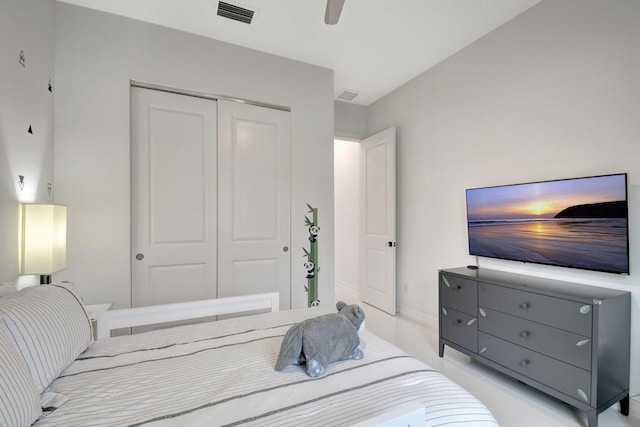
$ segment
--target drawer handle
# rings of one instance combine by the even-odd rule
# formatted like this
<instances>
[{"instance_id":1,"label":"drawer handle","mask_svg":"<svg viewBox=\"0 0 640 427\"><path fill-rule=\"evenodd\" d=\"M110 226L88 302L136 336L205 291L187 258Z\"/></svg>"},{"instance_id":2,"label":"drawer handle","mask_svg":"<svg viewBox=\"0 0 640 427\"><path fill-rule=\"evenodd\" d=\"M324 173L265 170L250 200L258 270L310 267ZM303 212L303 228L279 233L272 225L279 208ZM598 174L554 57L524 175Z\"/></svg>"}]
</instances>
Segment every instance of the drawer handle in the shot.
<instances>
[{"instance_id":1,"label":"drawer handle","mask_svg":"<svg viewBox=\"0 0 640 427\"><path fill-rule=\"evenodd\" d=\"M583 400L588 403L589 403L589 399L586 393L581 389L577 389L577 395Z\"/></svg>"},{"instance_id":2,"label":"drawer handle","mask_svg":"<svg viewBox=\"0 0 640 427\"><path fill-rule=\"evenodd\" d=\"M583 305L585 306L581 306L579 310L581 314L586 314L590 313L591 309L591 306L589 305Z\"/></svg>"},{"instance_id":3,"label":"drawer handle","mask_svg":"<svg viewBox=\"0 0 640 427\"><path fill-rule=\"evenodd\" d=\"M525 338L529 336L530 334L530 332L526 331L524 331L520 333L520 337Z\"/></svg>"},{"instance_id":4,"label":"drawer handle","mask_svg":"<svg viewBox=\"0 0 640 427\"><path fill-rule=\"evenodd\" d=\"M450 288L451 288L451 286L449 282L446 277L446 276L443 275L441 276L445 285L446 286Z\"/></svg>"},{"instance_id":5,"label":"drawer handle","mask_svg":"<svg viewBox=\"0 0 640 427\"><path fill-rule=\"evenodd\" d=\"M523 303L519 305L520 308L524 310L530 307L530 304L528 303Z\"/></svg>"},{"instance_id":6,"label":"drawer handle","mask_svg":"<svg viewBox=\"0 0 640 427\"><path fill-rule=\"evenodd\" d=\"M588 339L585 340L577 341L576 346L581 347L589 343L591 341Z\"/></svg>"},{"instance_id":7,"label":"drawer handle","mask_svg":"<svg viewBox=\"0 0 640 427\"><path fill-rule=\"evenodd\" d=\"M481 354L485 352L486 352L487 348L485 347L484 347L480 349L479 353Z\"/></svg>"},{"instance_id":8,"label":"drawer handle","mask_svg":"<svg viewBox=\"0 0 640 427\"><path fill-rule=\"evenodd\" d=\"M467 326L471 326L475 323L477 319L476 318L472 318L474 319L470 319L467 323Z\"/></svg>"},{"instance_id":9,"label":"drawer handle","mask_svg":"<svg viewBox=\"0 0 640 427\"><path fill-rule=\"evenodd\" d=\"M479 311L479 312L482 317L486 317L487 315L486 311L482 308L480 306Z\"/></svg>"},{"instance_id":10,"label":"drawer handle","mask_svg":"<svg viewBox=\"0 0 640 427\"><path fill-rule=\"evenodd\" d=\"M525 360L520 361L519 364L521 367L525 367L529 365L530 363L530 361L525 359Z\"/></svg>"},{"instance_id":11,"label":"drawer handle","mask_svg":"<svg viewBox=\"0 0 640 427\"><path fill-rule=\"evenodd\" d=\"M456 319L454 323L457 325L458 325L462 324L462 320L460 319Z\"/></svg>"},{"instance_id":12,"label":"drawer handle","mask_svg":"<svg viewBox=\"0 0 640 427\"><path fill-rule=\"evenodd\" d=\"M442 307L441 309L444 316L447 316L448 314L448 312L445 307Z\"/></svg>"}]
</instances>

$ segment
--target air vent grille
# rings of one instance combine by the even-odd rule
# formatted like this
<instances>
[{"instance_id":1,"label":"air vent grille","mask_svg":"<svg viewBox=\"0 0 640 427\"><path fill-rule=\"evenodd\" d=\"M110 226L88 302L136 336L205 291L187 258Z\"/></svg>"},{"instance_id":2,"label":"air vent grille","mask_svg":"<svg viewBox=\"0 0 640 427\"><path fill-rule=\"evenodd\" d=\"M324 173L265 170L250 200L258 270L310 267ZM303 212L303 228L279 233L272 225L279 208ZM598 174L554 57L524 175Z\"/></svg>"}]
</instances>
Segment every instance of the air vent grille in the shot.
<instances>
[{"instance_id":1,"label":"air vent grille","mask_svg":"<svg viewBox=\"0 0 640 427\"><path fill-rule=\"evenodd\" d=\"M236 5L225 2L219 1L218 6L217 15L223 17L230 19L248 24L251 24L254 15L254 11L246 8L240 7Z\"/></svg>"},{"instance_id":2,"label":"air vent grille","mask_svg":"<svg viewBox=\"0 0 640 427\"><path fill-rule=\"evenodd\" d=\"M341 91L336 97L337 100L351 101L356 98L359 94L358 92L353 90L347 89Z\"/></svg>"}]
</instances>

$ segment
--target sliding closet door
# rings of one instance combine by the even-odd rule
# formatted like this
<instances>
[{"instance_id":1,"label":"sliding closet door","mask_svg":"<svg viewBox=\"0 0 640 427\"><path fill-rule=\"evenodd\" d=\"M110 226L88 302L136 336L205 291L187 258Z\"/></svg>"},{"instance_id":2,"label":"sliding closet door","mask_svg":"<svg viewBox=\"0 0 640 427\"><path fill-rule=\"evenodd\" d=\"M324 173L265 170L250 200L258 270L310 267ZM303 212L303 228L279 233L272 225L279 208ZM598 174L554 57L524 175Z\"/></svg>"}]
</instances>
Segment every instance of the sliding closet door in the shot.
<instances>
[{"instance_id":1,"label":"sliding closet door","mask_svg":"<svg viewBox=\"0 0 640 427\"><path fill-rule=\"evenodd\" d=\"M290 308L290 140L290 112L248 105L219 99L218 137L218 295L222 297L276 291L280 292L280 308Z\"/></svg>"},{"instance_id":2,"label":"sliding closet door","mask_svg":"<svg viewBox=\"0 0 640 427\"><path fill-rule=\"evenodd\" d=\"M132 159L132 301L133 307L212 298L217 297L217 242L216 205L217 181L216 169L217 159L217 105L216 101L152 90L132 87L131 129Z\"/></svg>"}]
</instances>

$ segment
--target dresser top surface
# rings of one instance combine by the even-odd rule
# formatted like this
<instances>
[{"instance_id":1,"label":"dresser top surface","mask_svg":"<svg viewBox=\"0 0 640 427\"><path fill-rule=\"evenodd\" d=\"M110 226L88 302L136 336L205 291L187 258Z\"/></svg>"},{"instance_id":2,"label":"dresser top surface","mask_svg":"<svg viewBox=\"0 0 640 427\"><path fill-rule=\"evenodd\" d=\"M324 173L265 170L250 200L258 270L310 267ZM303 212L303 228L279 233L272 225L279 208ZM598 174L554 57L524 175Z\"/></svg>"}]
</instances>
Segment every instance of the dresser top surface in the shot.
<instances>
[{"instance_id":1,"label":"dresser top surface","mask_svg":"<svg viewBox=\"0 0 640 427\"><path fill-rule=\"evenodd\" d=\"M627 294L630 292L613 289L594 286L577 283L539 277L522 274L499 271L484 268L472 269L465 267L446 269L439 270L442 272L453 274L482 282L510 287L534 292L538 292L561 297L568 297L590 299L602 299L613 298Z\"/></svg>"}]
</instances>

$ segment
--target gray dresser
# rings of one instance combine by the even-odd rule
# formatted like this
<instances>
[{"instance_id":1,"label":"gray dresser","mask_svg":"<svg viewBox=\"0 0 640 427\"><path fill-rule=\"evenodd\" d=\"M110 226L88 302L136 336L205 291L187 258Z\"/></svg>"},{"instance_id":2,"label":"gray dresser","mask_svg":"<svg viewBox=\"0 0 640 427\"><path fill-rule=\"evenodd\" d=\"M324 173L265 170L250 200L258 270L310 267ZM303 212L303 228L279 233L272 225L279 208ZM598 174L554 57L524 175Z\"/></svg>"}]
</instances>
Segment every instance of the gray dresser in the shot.
<instances>
[{"instance_id":1,"label":"gray dresser","mask_svg":"<svg viewBox=\"0 0 640 427\"><path fill-rule=\"evenodd\" d=\"M588 427L597 427L597 415L618 401L623 414L628 415L629 407L630 321L631 294L627 292L485 269L474 270L465 267L439 271L440 337L440 358L444 355L445 344L472 357L472 358L587 413Z\"/></svg>"}]
</instances>

